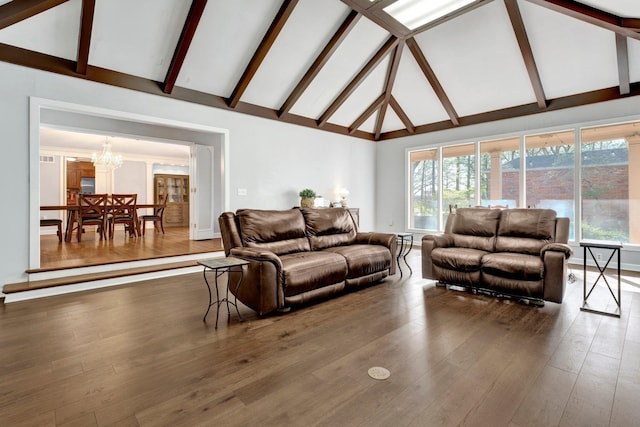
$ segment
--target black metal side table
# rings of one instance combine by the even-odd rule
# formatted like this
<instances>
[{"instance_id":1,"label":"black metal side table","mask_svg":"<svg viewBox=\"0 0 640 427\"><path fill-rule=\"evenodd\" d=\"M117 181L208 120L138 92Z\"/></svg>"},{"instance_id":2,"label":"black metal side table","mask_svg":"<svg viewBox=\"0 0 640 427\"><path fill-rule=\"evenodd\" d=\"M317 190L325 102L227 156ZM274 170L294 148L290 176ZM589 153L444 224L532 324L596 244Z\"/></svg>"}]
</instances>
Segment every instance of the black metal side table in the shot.
<instances>
[{"instance_id":1,"label":"black metal side table","mask_svg":"<svg viewBox=\"0 0 640 427\"><path fill-rule=\"evenodd\" d=\"M583 259L583 304L580 311L591 312L616 317L620 317L621 311L621 294L620 271L620 262L621 264L620 250L622 247L622 242L595 241L588 240L580 241L580 246L584 248ZM617 310L613 312L598 310L588 306L588 299L601 277L603 279L617 306ZM614 255L617 255L617 298L604 274L608 266ZM589 253L599 272L598 276L588 292L586 280L587 252ZM592 251L593 248L611 250L610 255L604 266L600 266L598 259Z\"/></svg>"},{"instance_id":2,"label":"black metal side table","mask_svg":"<svg viewBox=\"0 0 640 427\"><path fill-rule=\"evenodd\" d=\"M215 327L217 330L219 309L221 304L226 303L228 315L228 319L230 319L230 304L235 307L240 321L243 320L240 314L237 304L237 293L243 280L243 266L248 265L250 262L234 257L227 257L225 258L216 258L201 260L197 262L204 267L203 275L209 294L209 304L206 312L203 318L203 322L206 322L206 318L212 305L216 304L216 320ZM234 294L236 296L233 302L229 300L229 295L230 277L232 272L236 272L240 274L240 279L238 280ZM219 294L218 283L218 278L225 273L227 273L227 279L226 296L221 299ZM216 301L212 300L212 292L210 284L207 278L207 270L213 270L215 278Z\"/></svg>"},{"instance_id":3,"label":"black metal side table","mask_svg":"<svg viewBox=\"0 0 640 427\"><path fill-rule=\"evenodd\" d=\"M397 265L400 272L400 276L402 279L403 273L400 264L400 258L404 259L405 264L408 268L411 276L412 274L412 270L407 261L406 258L413 246L413 233L404 232L402 233L397 233L397 241L399 245L397 255Z\"/></svg>"}]
</instances>

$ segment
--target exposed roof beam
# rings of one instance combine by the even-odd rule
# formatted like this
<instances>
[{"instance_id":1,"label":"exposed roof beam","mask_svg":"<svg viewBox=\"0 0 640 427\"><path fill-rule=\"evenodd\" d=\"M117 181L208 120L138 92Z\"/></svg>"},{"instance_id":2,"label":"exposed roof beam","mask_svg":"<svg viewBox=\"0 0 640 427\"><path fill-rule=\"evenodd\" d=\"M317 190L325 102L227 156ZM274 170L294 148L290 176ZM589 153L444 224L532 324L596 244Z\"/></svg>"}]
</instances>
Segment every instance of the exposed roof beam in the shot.
<instances>
[{"instance_id":1,"label":"exposed roof beam","mask_svg":"<svg viewBox=\"0 0 640 427\"><path fill-rule=\"evenodd\" d=\"M78 49L76 65L76 72L80 74L86 74L87 70L91 39L95 8L95 0L83 0L82 5L81 20L78 45Z\"/></svg>"},{"instance_id":2,"label":"exposed roof beam","mask_svg":"<svg viewBox=\"0 0 640 427\"><path fill-rule=\"evenodd\" d=\"M414 38L408 38L406 43L426 78L430 84L445 110L449 116L451 121L455 126L459 125L459 117L447 95L429 64L423 54L419 46Z\"/></svg>"},{"instance_id":3,"label":"exposed roof beam","mask_svg":"<svg viewBox=\"0 0 640 427\"><path fill-rule=\"evenodd\" d=\"M391 50L395 47L398 42L397 38L392 35L351 81L347 86L338 96L321 116L318 122L318 126L324 126L328 120L357 88L369 74Z\"/></svg>"},{"instance_id":4,"label":"exposed roof beam","mask_svg":"<svg viewBox=\"0 0 640 427\"><path fill-rule=\"evenodd\" d=\"M267 54L298 3L298 0L284 0L282 5L249 63L231 95L228 101L229 107L235 108Z\"/></svg>"},{"instance_id":5,"label":"exposed roof beam","mask_svg":"<svg viewBox=\"0 0 640 427\"><path fill-rule=\"evenodd\" d=\"M171 93L181 69L187 54L208 0L193 0L175 50L163 84L163 91L166 93Z\"/></svg>"},{"instance_id":6,"label":"exposed roof beam","mask_svg":"<svg viewBox=\"0 0 640 427\"><path fill-rule=\"evenodd\" d=\"M55 7L68 1L69 0L14 0L1 6L0 7L0 30L36 15L49 9Z\"/></svg>"},{"instance_id":7,"label":"exposed roof beam","mask_svg":"<svg viewBox=\"0 0 640 427\"><path fill-rule=\"evenodd\" d=\"M389 104L398 116L405 126L408 132L411 134L415 133L415 127L414 125L406 113L401 107L395 98L392 95L389 101Z\"/></svg>"},{"instance_id":8,"label":"exposed roof beam","mask_svg":"<svg viewBox=\"0 0 640 427\"><path fill-rule=\"evenodd\" d=\"M357 12L352 10L340 27L336 32L296 86L290 94L279 110L280 115L288 112L303 94L313 80L318 74L359 20L362 15Z\"/></svg>"},{"instance_id":9,"label":"exposed roof beam","mask_svg":"<svg viewBox=\"0 0 640 427\"><path fill-rule=\"evenodd\" d=\"M460 126L465 126L532 115L603 102L625 98L629 96L640 96L640 83L631 83L631 92L627 95L620 95L618 87L614 87L587 92L555 99L549 99L547 109L543 110L539 109L536 103L527 104L499 110L464 117L460 119ZM423 134L436 131L451 129L455 127L450 121L441 121L441 122L417 126L415 130L415 134ZM404 130L398 130L384 133L380 136L380 140L386 140L410 135L408 131Z\"/></svg>"},{"instance_id":10,"label":"exposed roof beam","mask_svg":"<svg viewBox=\"0 0 640 427\"><path fill-rule=\"evenodd\" d=\"M572 0L526 0L530 2L580 20L609 30L628 37L640 40L640 35L637 31L638 28L634 29L625 27L625 25L634 25L635 20L626 20L612 14Z\"/></svg>"},{"instance_id":11,"label":"exposed roof beam","mask_svg":"<svg viewBox=\"0 0 640 427\"><path fill-rule=\"evenodd\" d=\"M619 90L621 95L627 95L630 91L630 78L629 67L628 48L627 37L621 35L616 33L616 47L619 82Z\"/></svg>"},{"instance_id":12,"label":"exposed roof beam","mask_svg":"<svg viewBox=\"0 0 640 427\"><path fill-rule=\"evenodd\" d=\"M391 95L393 86L396 78L402 53L404 48L404 41L400 39L392 55L392 57L389 66L383 93L384 95L384 100L379 110L374 132L374 140L379 138Z\"/></svg>"},{"instance_id":13,"label":"exposed roof beam","mask_svg":"<svg viewBox=\"0 0 640 427\"><path fill-rule=\"evenodd\" d=\"M381 106L384 101L385 96L383 92L377 99L373 101L365 111L349 126L349 133L351 134L355 133L360 126Z\"/></svg>"},{"instance_id":14,"label":"exposed roof beam","mask_svg":"<svg viewBox=\"0 0 640 427\"><path fill-rule=\"evenodd\" d=\"M546 108L546 98L539 73L520 11L517 0L504 0L513 29L520 48L521 54L526 67L533 90L539 107L542 109Z\"/></svg>"}]
</instances>

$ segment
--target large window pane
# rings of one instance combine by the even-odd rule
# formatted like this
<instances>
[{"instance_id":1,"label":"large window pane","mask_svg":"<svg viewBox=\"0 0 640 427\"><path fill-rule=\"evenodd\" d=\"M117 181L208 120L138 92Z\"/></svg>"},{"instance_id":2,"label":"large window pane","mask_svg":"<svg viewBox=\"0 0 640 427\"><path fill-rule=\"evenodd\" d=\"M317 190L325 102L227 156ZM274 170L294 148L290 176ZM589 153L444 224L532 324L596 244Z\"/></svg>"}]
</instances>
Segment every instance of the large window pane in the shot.
<instances>
[{"instance_id":1,"label":"large window pane","mask_svg":"<svg viewBox=\"0 0 640 427\"><path fill-rule=\"evenodd\" d=\"M437 149L430 149L415 151L410 153L410 218L410 228L429 230L437 230L437 224L438 182L438 166Z\"/></svg>"},{"instance_id":2,"label":"large window pane","mask_svg":"<svg viewBox=\"0 0 640 427\"><path fill-rule=\"evenodd\" d=\"M520 160L519 137L490 141L480 142L481 161L480 180L480 205L485 206L500 206L517 207L520 196Z\"/></svg>"},{"instance_id":3,"label":"large window pane","mask_svg":"<svg viewBox=\"0 0 640 427\"><path fill-rule=\"evenodd\" d=\"M466 144L442 148L442 155L443 159L442 164L442 189L443 211L446 217L449 212L449 206L466 207L475 205L475 148L474 144Z\"/></svg>"},{"instance_id":4,"label":"large window pane","mask_svg":"<svg viewBox=\"0 0 640 427\"><path fill-rule=\"evenodd\" d=\"M526 205L532 207L554 209L559 217L569 217L571 222L569 239L574 240L575 200L574 196L575 164L575 132L571 130L536 135L526 136L525 141L526 154L525 158L526 164Z\"/></svg>"},{"instance_id":5,"label":"large window pane","mask_svg":"<svg viewBox=\"0 0 640 427\"><path fill-rule=\"evenodd\" d=\"M581 133L582 151L581 159L582 175L581 185L582 201L582 235L583 239L614 240L629 243L640 243L640 235L637 224L630 224L630 218L639 218L638 200L640 195L639 175L637 170L640 159L640 148L638 134L640 123L629 123L620 125L583 129ZM635 179L636 185L630 185Z\"/></svg>"}]
</instances>

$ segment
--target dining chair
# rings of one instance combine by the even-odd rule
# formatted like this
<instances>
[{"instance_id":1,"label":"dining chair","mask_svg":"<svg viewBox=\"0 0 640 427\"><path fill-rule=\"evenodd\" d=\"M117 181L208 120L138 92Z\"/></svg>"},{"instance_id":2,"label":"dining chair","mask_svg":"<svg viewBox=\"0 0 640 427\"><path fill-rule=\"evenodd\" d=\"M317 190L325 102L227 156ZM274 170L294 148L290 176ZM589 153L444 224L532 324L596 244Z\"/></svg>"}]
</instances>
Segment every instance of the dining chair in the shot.
<instances>
[{"instance_id":1,"label":"dining chair","mask_svg":"<svg viewBox=\"0 0 640 427\"><path fill-rule=\"evenodd\" d=\"M62 220L60 219L40 219L40 227L44 227L55 226L57 227L57 235L60 243L61 241L62 243Z\"/></svg>"},{"instance_id":2,"label":"dining chair","mask_svg":"<svg viewBox=\"0 0 640 427\"><path fill-rule=\"evenodd\" d=\"M137 222L137 214L136 210L137 200L137 194L112 194L111 199L110 208L108 216L109 230L109 238L112 239L114 235L115 224L125 224L125 232L128 231L130 237L135 237L139 234Z\"/></svg>"},{"instance_id":3,"label":"dining chair","mask_svg":"<svg viewBox=\"0 0 640 427\"><path fill-rule=\"evenodd\" d=\"M78 223L77 234L77 241L80 242L84 226L91 225L97 225L97 231L100 235L100 239L107 237L106 231L107 223L107 208L108 194L80 194L79 197Z\"/></svg>"},{"instance_id":4,"label":"dining chair","mask_svg":"<svg viewBox=\"0 0 640 427\"><path fill-rule=\"evenodd\" d=\"M152 221L154 225L154 230L158 231L158 224L163 234L164 234L163 217L167 202L167 196L159 196L160 207L155 207L152 215L141 215L140 220L142 231L142 235L145 236L146 224L147 221Z\"/></svg>"}]
</instances>

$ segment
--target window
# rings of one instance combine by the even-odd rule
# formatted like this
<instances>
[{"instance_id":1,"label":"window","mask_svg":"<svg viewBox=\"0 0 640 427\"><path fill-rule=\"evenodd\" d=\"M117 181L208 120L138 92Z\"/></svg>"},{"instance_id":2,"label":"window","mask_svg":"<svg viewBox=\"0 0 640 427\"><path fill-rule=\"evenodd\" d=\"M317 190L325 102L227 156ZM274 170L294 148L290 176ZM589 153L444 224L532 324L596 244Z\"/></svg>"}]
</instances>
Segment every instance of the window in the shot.
<instances>
[{"instance_id":1,"label":"window","mask_svg":"<svg viewBox=\"0 0 640 427\"><path fill-rule=\"evenodd\" d=\"M574 239L575 201L574 193L575 167L575 132L572 130L526 136L525 141L526 153L525 157L526 207L546 208L555 210L558 216L570 218L570 239Z\"/></svg>"},{"instance_id":2,"label":"window","mask_svg":"<svg viewBox=\"0 0 640 427\"><path fill-rule=\"evenodd\" d=\"M437 221L438 191L438 179L439 175L438 164L438 149L429 149L416 151L410 153L410 219L409 217L410 228L429 230L436 230L438 227Z\"/></svg>"},{"instance_id":3,"label":"window","mask_svg":"<svg viewBox=\"0 0 640 427\"><path fill-rule=\"evenodd\" d=\"M581 173L582 217L581 226L582 238L589 239L622 241L624 243L640 243L640 231L637 224L632 224L630 218L637 218L640 213L638 202L640 198L640 187L637 182L640 177L639 171L630 169L629 165L640 165L640 138L638 134L640 123L629 123L620 125L583 129L581 133ZM630 185L635 181L636 185Z\"/></svg>"},{"instance_id":4,"label":"window","mask_svg":"<svg viewBox=\"0 0 640 427\"><path fill-rule=\"evenodd\" d=\"M443 211L446 217L449 212L449 206L467 207L475 205L475 193L476 187L475 172L476 168L475 161L475 144L459 145L442 148L442 193Z\"/></svg>"},{"instance_id":5,"label":"window","mask_svg":"<svg viewBox=\"0 0 640 427\"><path fill-rule=\"evenodd\" d=\"M513 137L508 139L480 142L480 206L500 206L517 207L520 196L520 137Z\"/></svg>"}]
</instances>

